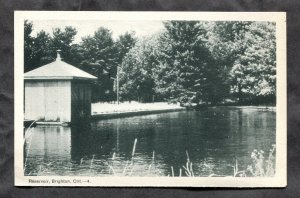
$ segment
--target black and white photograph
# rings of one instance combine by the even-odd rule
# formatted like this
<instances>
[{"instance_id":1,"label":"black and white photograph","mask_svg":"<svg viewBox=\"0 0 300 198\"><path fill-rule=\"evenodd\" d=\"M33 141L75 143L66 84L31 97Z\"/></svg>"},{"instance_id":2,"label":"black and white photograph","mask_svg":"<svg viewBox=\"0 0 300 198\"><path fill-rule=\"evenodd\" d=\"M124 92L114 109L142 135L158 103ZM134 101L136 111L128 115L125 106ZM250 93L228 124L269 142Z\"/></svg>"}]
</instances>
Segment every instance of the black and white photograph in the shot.
<instances>
[{"instance_id":1,"label":"black and white photograph","mask_svg":"<svg viewBox=\"0 0 300 198\"><path fill-rule=\"evenodd\" d=\"M15 11L15 185L24 186L157 186L168 187L177 186L200 187L284 187L286 183L286 46L285 13L202 12L85 12Z\"/></svg>"}]
</instances>

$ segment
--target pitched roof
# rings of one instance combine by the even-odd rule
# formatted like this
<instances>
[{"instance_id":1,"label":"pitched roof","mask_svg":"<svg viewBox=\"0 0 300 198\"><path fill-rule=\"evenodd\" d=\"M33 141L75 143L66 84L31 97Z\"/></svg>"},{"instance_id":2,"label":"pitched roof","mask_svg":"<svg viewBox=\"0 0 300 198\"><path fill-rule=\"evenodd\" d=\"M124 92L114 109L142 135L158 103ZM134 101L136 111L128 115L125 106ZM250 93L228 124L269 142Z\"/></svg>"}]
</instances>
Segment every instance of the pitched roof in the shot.
<instances>
[{"instance_id":1,"label":"pitched roof","mask_svg":"<svg viewBox=\"0 0 300 198\"><path fill-rule=\"evenodd\" d=\"M57 58L54 62L50 63L38 68L28 72L24 74L24 79L34 79L38 80L45 79L70 79L68 80L75 79L79 79L92 80L97 79L96 77L90 74L71 65L65 62L60 60L60 58Z\"/></svg>"}]
</instances>

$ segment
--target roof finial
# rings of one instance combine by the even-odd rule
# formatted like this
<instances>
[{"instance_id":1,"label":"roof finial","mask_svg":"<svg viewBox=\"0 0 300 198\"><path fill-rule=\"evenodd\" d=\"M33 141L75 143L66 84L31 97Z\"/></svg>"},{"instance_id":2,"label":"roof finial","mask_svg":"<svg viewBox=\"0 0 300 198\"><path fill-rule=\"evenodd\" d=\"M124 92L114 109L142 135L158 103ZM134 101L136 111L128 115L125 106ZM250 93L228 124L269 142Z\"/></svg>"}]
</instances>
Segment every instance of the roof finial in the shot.
<instances>
[{"instance_id":1,"label":"roof finial","mask_svg":"<svg viewBox=\"0 0 300 198\"><path fill-rule=\"evenodd\" d=\"M55 51L57 51L57 55L56 60L60 61L61 59L60 52L62 51L59 49L57 50Z\"/></svg>"}]
</instances>

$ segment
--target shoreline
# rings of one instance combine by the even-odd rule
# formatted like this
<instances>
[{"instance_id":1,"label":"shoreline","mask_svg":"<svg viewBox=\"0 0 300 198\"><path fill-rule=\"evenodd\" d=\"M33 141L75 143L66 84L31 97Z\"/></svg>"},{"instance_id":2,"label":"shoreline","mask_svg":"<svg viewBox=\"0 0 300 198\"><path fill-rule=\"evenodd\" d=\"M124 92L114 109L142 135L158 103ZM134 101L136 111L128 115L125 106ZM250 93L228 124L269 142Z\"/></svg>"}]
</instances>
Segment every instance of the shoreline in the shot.
<instances>
[{"instance_id":1,"label":"shoreline","mask_svg":"<svg viewBox=\"0 0 300 198\"><path fill-rule=\"evenodd\" d=\"M144 103L140 103L133 101L131 102L124 102L119 104L113 103L93 103L92 106L92 111L91 118L92 120L99 119L109 119L126 117L153 114L170 112L186 110L186 108L182 107L178 104L169 104L166 102Z\"/></svg>"},{"instance_id":2,"label":"shoreline","mask_svg":"<svg viewBox=\"0 0 300 198\"><path fill-rule=\"evenodd\" d=\"M108 119L122 118L126 117L130 117L146 115L163 113L172 112L183 111L187 109L185 108L175 108L173 109L152 110L143 110L137 111L119 112L115 112L107 113L95 114L91 115L91 119L93 120L97 119L101 120Z\"/></svg>"},{"instance_id":3,"label":"shoreline","mask_svg":"<svg viewBox=\"0 0 300 198\"><path fill-rule=\"evenodd\" d=\"M119 118L139 116L147 115L164 113L191 110L201 110L211 108L225 108L248 109L254 109L260 111L271 111L276 112L276 106L264 106L244 105L246 106L238 105L225 105L207 106L200 108L194 108L182 107L176 104L160 103L131 103L125 104L127 103L122 103L119 105L115 104L95 103L91 105L93 105L93 111L90 117L91 121L100 120L114 119ZM53 126L58 125L67 126L72 123L58 122L49 122L37 121L33 124L38 125L46 125ZM28 120L24 120L24 126L32 123L34 121ZM109 107L103 110L105 111L98 111L105 106Z\"/></svg>"},{"instance_id":4,"label":"shoreline","mask_svg":"<svg viewBox=\"0 0 300 198\"><path fill-rule=\"evenodd\" d=\"M244 105L246 106L238 105L224 105L208 106L200 108L194 107L191 108L179 106L178 104L156 103L122 103L119 105L115 104L93 103L93 110L100 109L106 105L110 107L106 109L101 111L93 111L91 115L91 120L97 120L112 119L128 117L147 115L171 112L190 110L199 110L209 108L226 108L247 109L255 109L261 111L276 111L276 106L264 106Z\"/></svg>"}]
</instances>

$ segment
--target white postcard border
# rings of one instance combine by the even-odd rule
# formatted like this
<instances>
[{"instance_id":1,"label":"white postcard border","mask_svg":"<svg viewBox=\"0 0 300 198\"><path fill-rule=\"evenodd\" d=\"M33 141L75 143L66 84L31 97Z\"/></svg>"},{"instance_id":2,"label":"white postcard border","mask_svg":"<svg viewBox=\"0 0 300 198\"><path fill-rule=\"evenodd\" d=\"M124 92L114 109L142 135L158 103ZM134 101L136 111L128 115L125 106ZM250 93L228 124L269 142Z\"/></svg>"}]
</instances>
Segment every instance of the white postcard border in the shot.
<instances>
[{"instance_id":1,"label":"white postcard border","mask_svg":"<svg viewBox=\"0 0 300 198\"><path fill-rule=\"evenodd\" d=\"M14 126L15 130L14 135L14 155L15 185L18 186L114 186L123 186L140 187L144 186L163 187L285 187L287 184L287 105L286 44L286 13L282 12L115 12L91 12L83 11L79 12L73 11L15 11L14 26L14 51L15 55L14 60ZM24 176L23 167L23 100L24 84L23 80L24 62L24 19L33 20L118 20L137 21L141 20L145 21L162 20L195 20L218 21L269 21L276 22L276 41L277 47L276 51L277 73L277 80L276 84L277 92L276 117L276 173L274 177L256 177L250 178L228 177L126 177L118 177L114 176L108 177L58 176Z\"/></svg>"}]
</instances>

